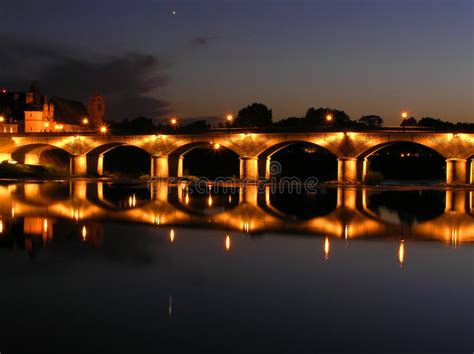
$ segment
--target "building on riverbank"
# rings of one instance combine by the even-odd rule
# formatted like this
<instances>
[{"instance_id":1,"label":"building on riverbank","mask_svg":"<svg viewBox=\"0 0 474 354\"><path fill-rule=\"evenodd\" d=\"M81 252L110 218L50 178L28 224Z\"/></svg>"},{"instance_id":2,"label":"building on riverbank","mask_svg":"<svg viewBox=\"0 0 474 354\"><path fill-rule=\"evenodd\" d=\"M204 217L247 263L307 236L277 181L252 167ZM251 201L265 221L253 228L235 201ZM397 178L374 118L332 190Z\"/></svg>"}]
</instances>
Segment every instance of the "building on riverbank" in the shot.
<instances>
[{"instance_id":1,"label":"building on riverbank","mask_svg":"<svg viewBox=\"0 0 474 354\"><path fill-rule=\"evenodd\" d=\"M89 107L93 108L93 112L89 112L81 102L76 101L54 96L50 97L41 94L38 84L34 80L27 92L10 92L6 89L0 90L0 113L3 117L5 122L15 123L17 127L9 126L0 126L0 133L18 132L31 133L46 133L77 132L95 129L104 119L104 99L100 94L96 93L90 98Z\"/></svg>"}]
</instances>

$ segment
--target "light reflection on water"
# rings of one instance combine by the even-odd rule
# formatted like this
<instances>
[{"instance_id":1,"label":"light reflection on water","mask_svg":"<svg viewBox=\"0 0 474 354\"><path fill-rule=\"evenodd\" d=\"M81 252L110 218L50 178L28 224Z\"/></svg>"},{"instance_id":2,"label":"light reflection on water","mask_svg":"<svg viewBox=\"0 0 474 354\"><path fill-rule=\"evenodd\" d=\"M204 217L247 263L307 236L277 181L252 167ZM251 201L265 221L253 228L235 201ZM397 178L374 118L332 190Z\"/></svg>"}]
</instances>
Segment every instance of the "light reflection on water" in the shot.
<instances>
[{"instance_id":1,"label":"light reflection on water","mask_svg":"<svg viewBox=\"0 0 474 354\"><path fill-rule=\"evenodd\" d=\"M416 350L456 352L468 348L472 316L472 243L474 239L473 193L465 190L384 191L334 188L315 195L274 195L249 187L244 191L234 188L197 194L191 188L162 186L151 193L144 186L128 187L96 183L67 183L15 184L0 186L0 264L4 270L3 289L0 296L3 306L1 325L5 347L11 351L90 351L86 344L75 340L78 330L86 335L89 343L116 351L138 351L151 348L168 352L199 349L224 352L295 352L383 350L400 351ZM19 341L24 332L38 340ZM52 329L57 332L57 338L45 340Z\"/></svg>"}]
</instances>

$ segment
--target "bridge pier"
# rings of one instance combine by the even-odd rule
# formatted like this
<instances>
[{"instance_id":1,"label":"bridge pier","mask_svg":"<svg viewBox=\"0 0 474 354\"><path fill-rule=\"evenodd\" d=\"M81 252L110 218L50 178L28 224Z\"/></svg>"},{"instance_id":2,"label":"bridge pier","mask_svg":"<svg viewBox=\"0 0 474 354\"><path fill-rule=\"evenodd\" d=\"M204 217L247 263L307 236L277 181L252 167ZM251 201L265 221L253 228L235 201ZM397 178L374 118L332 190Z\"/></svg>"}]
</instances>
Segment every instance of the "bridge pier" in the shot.
<instances>
[{"instance_id":1,"label":"bridge pier","mask_svg":"<svg viewBox=\"0 0 474 354\"><path fill-rule=\"evenodd\" d=\"M0 163L6 160L10 160L12 158L11 155L12 154L4 153L0 153Z\"/></svg>"},{"instance_id":2,"label":"bridge pier","mask_svg":"<svg viewBox=\"0 0 474 354\"><path fill-rule=\"evenodd\" d=\"M151 159L151 177L161 178L166 179L164 178L169 178L169 167L168 162L169 164L168 157L166 156L152 156Z\"/></svg>"},{"instance_id":3,"label":"bridge pier","mask_svg":"<svg viewBox=\"0 0 474 354\"><path fill-rule=\"evenodd\" d=\"M25 155L24 164L31 165L39 165L40 163L40 154L34 153L26 153Z\"/></svg>"},{"instance_id":4,"label":"bridge pier","mask_svg":"<svg viewBox=\"0 0 474 354\"><path fill-rule=\"evenodd\" d=\"M338 160L338 183L353 183L357 181L357 159L353 157L339 157Z\"/></svg>"},{"instance_id":5,"label":"bridge pier","mask_svg":"<svg viewBox=\"0 0 474 354\"><path fill-rule=\"evenodd\" d=\"M472 159L470 163L470 179L469 183L472 184L474 184L474 159Z\"/></svg>"},{"instance_id":6,"label":"bridge pier","mask_svg":"<svg viewBox=\"0 0 474 354\"><path fill-rule=\"evenodd\" d=\"M240 179L243 180L248 180L257 181L259 176L258 173L258 158L256 157L251 157L245 156L247 157L240 157Z\"/></svg>"},{"instance_id":7,"label":"bridge pier","mask_svg":"<svg viewBox=\"0 0 474 354\"><path fill-rule=\"evenodd\" d=\"M446 184L467 184L467 159L451 158L446 160L447 165L446 166Z\"/></svg>"},{"instance_id":8,"label":"bridge pier","mask_svg":"<svg viewBox=\"0 0 474 354\"><path fill-rule=\"evenodd\" d=\"M87 156L85 155L74 155L70 157L70 174L74 176L79 176L87 174Z\"/></svg>"}]
</instances>

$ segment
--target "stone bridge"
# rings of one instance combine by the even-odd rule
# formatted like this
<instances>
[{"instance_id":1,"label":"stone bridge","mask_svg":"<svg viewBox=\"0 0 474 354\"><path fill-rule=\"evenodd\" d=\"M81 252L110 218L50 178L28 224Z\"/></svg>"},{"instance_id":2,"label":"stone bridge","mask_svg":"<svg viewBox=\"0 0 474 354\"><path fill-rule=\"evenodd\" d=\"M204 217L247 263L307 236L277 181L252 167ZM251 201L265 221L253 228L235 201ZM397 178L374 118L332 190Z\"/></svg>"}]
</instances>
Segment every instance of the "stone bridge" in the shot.
<instances>
[{"instance_id":1,"label":"stone bridge","mask_svg":"<svg viewBox=\"0 0 474 354\"><path fill-rule=\"evenodd\" d=\"M410 142L430 148L438 153L446 159L446 182L450 184L457 183L461 184L474 183L474 132L456 133L410 128L381 128L376 130L342 131L331 130L286 132L275 130L212 130L204 132L184 134L165 134L124 136L80 134L0 134L0 160L5 160L21 154L24 163L34 164L39 163L42 152L48 149L56 148L66 151L70 156L71 175L80 176L92 170L102 176L104 154L119 146L134 146L147 152L151 159L150 175L157 178L180 177L183 173L183 160L186 153L199 146L224 147L236 153L240 159L240 178L250 180L270 177L270 162L273 154L290 145L301 142L309 143L327 150L338 158L338 181L342 183L352 183L364 179L367 169L368 157L386 146L402 142Z\"/></svg>"}]
</instances>

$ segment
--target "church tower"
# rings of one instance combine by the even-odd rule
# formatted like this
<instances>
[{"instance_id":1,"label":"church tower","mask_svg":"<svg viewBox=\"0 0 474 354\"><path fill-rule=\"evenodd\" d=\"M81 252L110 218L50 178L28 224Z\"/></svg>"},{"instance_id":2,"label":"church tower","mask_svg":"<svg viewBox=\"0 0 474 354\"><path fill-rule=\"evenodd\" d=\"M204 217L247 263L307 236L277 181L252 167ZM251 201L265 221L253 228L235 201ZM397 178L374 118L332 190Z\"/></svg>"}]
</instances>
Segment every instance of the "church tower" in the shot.
<instances>
[{"instance_id":1,"label":"church tower","mask_svg":"<svg viewBox=\"0 0 474 354\"><path fill-rule=\"evenodd\" d=\"M103 97L100 93L96 92L90 97L88 107L89 118L92 125L97 127L102 125L105 120L105 102Z\"/></svg>"}]
</instances>

